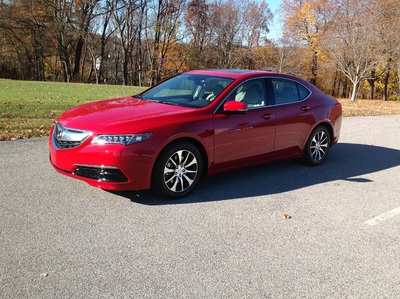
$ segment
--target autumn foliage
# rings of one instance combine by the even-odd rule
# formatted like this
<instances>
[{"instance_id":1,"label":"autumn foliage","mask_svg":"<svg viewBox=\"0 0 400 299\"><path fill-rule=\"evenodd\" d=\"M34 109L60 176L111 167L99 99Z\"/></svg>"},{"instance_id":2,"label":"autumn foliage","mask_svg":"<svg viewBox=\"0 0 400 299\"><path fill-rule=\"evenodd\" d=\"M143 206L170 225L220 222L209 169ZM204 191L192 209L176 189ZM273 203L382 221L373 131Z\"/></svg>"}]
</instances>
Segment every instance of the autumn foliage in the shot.
<instances>
[{"instance_id":1,"label":"autumn foliage","mask_svg":"<svg viewBox=\"0 0 400 299\"><path fill-rule=\"evenodd\" d=\"M274 17L266 1L252 0L237 1L231 0L0 0L0 77L24 80L103 83L112 84L149 86L177 73L191 69L208 68L228 68L263 69L296 74L315 84L326 92L338 97L398 100L400 96L400 0L283 0L278 14L283 22L283 30L281 39L269 40L268 33Z\"/></svg>"}]
</instances>

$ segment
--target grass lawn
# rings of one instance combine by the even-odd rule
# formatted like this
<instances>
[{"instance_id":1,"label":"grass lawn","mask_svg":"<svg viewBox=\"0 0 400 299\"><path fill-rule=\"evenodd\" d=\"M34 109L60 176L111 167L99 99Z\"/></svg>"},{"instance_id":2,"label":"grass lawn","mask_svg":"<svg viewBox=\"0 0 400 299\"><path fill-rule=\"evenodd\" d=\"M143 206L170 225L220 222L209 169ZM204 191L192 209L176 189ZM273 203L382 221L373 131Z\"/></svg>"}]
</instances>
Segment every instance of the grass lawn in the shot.
<instances>
[{"instance_id":1,"label":"grass lawn","mask_svg":"<svg viewBox=\"0 0 400 299\"><path fill-rule=\"evenodd\" d=\"M0 79L0 140L11 140L23 138L38 137L48 136L47 135L51 126L59 115L66 110L77 105L93 101L126 96L134 95L145 89L141 87L86 84L22 81L8 80Z\"/></svg>"},{"instance_id":2,"label":"grass lawn","mask_svg":"<svg viewBox=\"0 0 400 299\"><path fill-rule=\"evenodd\" d=\"M92 101L120 97L133 95L145 89L141 87L106 85L84 84L23 81L8 80L0 79L0 140L13 140L23 138L40 137L47 136L51 126L59 115L64 111L74 106ZM338 100L342 103L344 116L362 116L377 115L400 114L400 102L387 102L376 100L357 100L355 103L345 99Z\"/></svg>"}]
</instances>

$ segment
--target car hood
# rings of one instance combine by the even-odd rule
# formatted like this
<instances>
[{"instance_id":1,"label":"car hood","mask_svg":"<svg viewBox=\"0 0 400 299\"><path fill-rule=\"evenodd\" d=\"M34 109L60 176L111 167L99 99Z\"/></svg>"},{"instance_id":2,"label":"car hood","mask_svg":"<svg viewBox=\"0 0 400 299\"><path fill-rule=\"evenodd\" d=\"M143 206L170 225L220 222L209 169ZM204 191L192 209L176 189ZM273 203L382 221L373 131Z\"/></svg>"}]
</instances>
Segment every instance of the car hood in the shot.
<instances>
[{"instance_id":1,"label":"car hood","mask_svg":"<svg viewBox=\"0 0 400 299\"><path fill-rule=\"evenodd\" d=\"M177 117L177 115L192 111L193 108L183 107L148 101L131 97L123 98L94 102L75 107L63 113L58 120L60 124L71 129L86 130L94 132L115 133L123 133L120 128L124 128L128 132L134 124L135 131L140 131L153 126L162 119L169 119Z\"/></svg>"}]
</instances>

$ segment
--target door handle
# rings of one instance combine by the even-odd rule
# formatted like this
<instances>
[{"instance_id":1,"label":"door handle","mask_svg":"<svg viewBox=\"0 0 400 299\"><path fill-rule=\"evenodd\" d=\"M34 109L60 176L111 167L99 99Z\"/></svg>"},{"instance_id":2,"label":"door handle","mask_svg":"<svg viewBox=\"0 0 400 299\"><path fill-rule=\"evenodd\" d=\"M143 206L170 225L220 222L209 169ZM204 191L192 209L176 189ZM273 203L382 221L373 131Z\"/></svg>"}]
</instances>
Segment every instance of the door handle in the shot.
<instances>
[{"instance_id":1,"label":"door handle","mask_svg":"<svg viewBox=\"0 0 400 299\"><path fill-rule=\"evenodd\" d=\"M302 111L306 111L310 110L310 106L302 106L301 109Z\"/></svg>"},{"instance_id":2,"label":"door handle","mask_svg":"<svg viewBox=\"0 0 400 299\"><path fill-rule=\"evenodd\" d=\"M266 120L270 119L273 115L274 114L270 114L269 113L265 114L261 117Z\"/></svg>"}]
</instances>

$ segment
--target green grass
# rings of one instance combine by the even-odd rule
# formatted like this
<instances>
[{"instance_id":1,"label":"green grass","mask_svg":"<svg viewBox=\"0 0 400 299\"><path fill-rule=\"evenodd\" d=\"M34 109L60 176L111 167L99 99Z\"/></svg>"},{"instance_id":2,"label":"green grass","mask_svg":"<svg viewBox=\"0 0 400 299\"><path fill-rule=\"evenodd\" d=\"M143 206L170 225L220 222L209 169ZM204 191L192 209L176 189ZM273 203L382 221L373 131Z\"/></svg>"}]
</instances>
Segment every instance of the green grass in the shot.
<instances>
[{"instance_id":1,"label":"green grass","mask_svg":"<svg viewBox=\"0 0 400 299\"><path fill-rule=\"evenodd\" d=\"M142 87L84 84L23 81L8 80L0 79L0 140L12 140L21 138L40 137L46 136L51 126L59 115L66 110L72 107L85 103L100 100L133 95L145 89Z\"/></svg>"}]
</instances>

